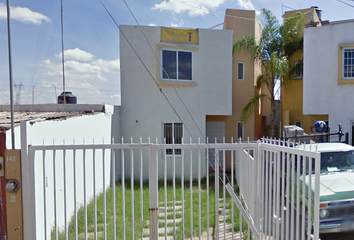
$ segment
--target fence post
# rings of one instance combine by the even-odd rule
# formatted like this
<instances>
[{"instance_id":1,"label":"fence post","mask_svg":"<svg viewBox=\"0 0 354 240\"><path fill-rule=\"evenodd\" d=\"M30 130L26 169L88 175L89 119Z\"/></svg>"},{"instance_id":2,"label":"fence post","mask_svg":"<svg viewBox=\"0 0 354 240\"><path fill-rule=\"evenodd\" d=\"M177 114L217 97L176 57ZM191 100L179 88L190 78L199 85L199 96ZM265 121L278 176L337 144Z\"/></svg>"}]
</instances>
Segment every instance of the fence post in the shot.
<instances>
[{"instance_id":1,"label":"fence post","mask_svg":"<svg viewBox=\"0 0 354 240\"><path fill-rule=\"evenodd\" d=\"M149 150L150 151L149 162L149 209L150 229L150 240L157 240L158 238L158 160L156 146L152 144Z\"/></svg>"},{"instance_id":2,"label":"fence post","mask_svg":"<svg viewBox=\"0 0 354 240\"><path fill-rule=\"evenodd\" d=\"M21 138L21 144L22 178L22 193L26 203L23 202L23 234L25 239L36 239L35 214L35 200L34 179L34 166L33 161L34 163L33 157L34 155L32 151L29 158L28 156L27 133L27 122L20 122Z\"/></svg>"}]
</instances>

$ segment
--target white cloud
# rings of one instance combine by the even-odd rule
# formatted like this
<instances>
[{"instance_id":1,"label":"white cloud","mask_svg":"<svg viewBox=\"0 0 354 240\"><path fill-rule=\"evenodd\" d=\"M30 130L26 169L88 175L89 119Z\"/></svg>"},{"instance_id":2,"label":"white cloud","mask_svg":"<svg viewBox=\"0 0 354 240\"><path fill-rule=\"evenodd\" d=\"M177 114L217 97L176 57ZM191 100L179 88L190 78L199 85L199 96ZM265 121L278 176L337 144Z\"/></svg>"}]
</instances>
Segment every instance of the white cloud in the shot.
<instances>
[{"instance_id":1,"label":"white cloud","mask_svg":"<svg viewBox=\"0 0 354 240\"><path fill-rule=\"evenodd\" d=\"M250 1L252 0L238 0L238 2L241 7L242 8L248 10L255 10L254 4Z\"/></svg>"},{"instance_id":2,"label":"white cloud","mask_svg":"<svg viewBox=\"0 0 354 240\"><path fill-rule=\"evenodd\" d=\"M76 49L69 49L64 51L64 56L65 60L69 60L84 61L91 61L94 59L94 55L85 51L82 50L78 48L74 48ZM55 56L58 58L60 58L62 57L62 53L61 52Z\"/></svg>"},{"instance_id":3,"label":"white cloud","mask_svg":"<svg viewBox=\"0 0 354 240\"><path fill-rule=\"evenodd\" d=\"M151 23L150 22L149 26L157 26L157 24Z\"/></svg>"},{"instance_id":4,"label":"white cloud","mask_svg":"<svg viewBox=\"0 0 354 240\"><path fill-rule=\"evenodd\" d=\"M170 11L174 13L180 13L187 12L189 16L206 15L210 13L210 10L212 10L216 8L226 0L187 0L189 1L183 0L165 0L151 8L154 9L152 10L159 9L160 11L165 10Z\"/></svg>"},{"instance_id":5,"label":"white cloud","mask_svg":"<svg viewBox=\"0 0 354 240\"><path fill-rule=\"evenodd\" d=\"M30 23L38 25L42 23L42 21L44 21L51 22L50 18L40 13L36 12L34 12L28 8L22 7L10 7L10 11L11 19L13 19L26 23ZM6 6L2 3L0 3L0 20L2 19L6 19L7 17L7 6Z\"/></svg>"},{"instance_id":6,"label":"white cloud","mask_svg":"<svg viewBox=\"0 0 354 240\"><path fill-rule=\"evenodd\" d=\"M181 22L174 24L175 23L171 23L171 26L174 27L182 27L184 25L184 21L182 20L179 21Z\"/></svg>"}]
</instances>

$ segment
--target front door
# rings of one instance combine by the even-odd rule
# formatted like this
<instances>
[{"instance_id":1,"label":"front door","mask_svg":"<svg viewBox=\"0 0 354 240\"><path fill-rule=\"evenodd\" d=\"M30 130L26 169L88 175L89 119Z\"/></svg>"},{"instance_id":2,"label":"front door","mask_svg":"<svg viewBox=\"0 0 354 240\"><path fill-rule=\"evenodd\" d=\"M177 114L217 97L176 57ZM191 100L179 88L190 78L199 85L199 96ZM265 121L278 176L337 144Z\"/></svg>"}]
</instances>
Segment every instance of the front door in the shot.
<instances>
[{"instance_id":1,"label":"front door","mask_svg":"<svg viewBox=\"0 0 354 240\"><path fill-rule=\"evenodd\" d=\"M215 143L215 141L218 143L222 143L225 135L225 122L221 121L207 121L206 124L206 133L208 140L209 143ZM215 150L213 149L209 149L209 162L210 166L214 167L215 165ZM219 163L220 167L223 167L223 155L221 151L219 153Z\"/></svg>"}]
</instances>

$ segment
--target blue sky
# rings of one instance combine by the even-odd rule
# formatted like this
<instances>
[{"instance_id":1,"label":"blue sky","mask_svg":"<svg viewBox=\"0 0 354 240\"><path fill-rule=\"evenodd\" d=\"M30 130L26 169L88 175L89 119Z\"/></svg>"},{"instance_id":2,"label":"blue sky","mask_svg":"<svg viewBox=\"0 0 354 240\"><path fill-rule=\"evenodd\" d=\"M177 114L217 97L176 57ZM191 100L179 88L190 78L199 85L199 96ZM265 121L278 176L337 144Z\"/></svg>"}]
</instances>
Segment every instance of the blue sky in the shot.
<instances>
[{"instance_id":1,"label":"blue sky","mask_svg":"<svg viewBox=\"0 0 354 240\"><path fill-rule=\"evenodd\" d=\"M66 90L71 91L78 97L78 103L99 103L120 104L119 31L101 4L99 0L63 0L65 70ZM11 35L13 82L18 86L14 88L14 100L24 104L39 104L56 102L56 96L62 92L61 37L60 0L11 0ZM313 6L318 6L323 12L323 20L336 21L354 18L354 0L281 0L151 0L125 0L128 5L141 25L149 25L183 27L190 28L211 28L223 22L225 10L229 8L238 9L259 10L265 8L271 10L281 23L282 13L287 10L307 8ZM0 0L0 104L9 104L9 69L6 12L6 0ZM123 25L137 25L123 0L102 0L118 24ZM21 88L21 93L16 99L16 92Z\"/></svg>"}]
</instances>

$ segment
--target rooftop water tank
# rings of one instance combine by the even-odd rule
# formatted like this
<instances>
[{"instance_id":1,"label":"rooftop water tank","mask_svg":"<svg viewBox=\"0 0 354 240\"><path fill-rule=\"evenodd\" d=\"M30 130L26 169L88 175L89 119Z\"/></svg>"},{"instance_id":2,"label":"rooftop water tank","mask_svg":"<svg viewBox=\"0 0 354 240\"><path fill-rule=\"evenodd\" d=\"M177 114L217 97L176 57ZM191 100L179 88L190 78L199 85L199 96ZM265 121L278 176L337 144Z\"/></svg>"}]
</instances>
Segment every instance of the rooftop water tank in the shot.
<instances>
[{"instance_id":1,"label":"rooftop water tank","mask_svg":"<svg viewBox=\"0 0 354 240\"><path fill-rule=\"evenodd\" d=\"M64 93L63 91L58 97L58 104L72 104L77 104L77 97L72 94L72 92L65 91ZM65 92L65 103L64 102L64 94Z\"/></svg>"}]
</instances>

